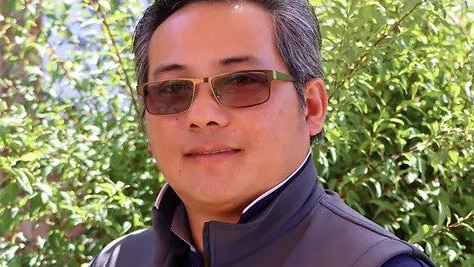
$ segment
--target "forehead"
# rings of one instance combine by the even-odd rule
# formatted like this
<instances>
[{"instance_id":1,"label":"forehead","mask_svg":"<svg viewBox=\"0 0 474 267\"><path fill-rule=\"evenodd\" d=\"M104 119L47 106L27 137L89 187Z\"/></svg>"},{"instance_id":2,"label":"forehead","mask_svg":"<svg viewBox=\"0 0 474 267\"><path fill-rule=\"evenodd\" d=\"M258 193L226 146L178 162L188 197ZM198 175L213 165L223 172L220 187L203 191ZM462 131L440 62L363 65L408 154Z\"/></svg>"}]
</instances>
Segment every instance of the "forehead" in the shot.
<instances>
[{"instance_id":1,"label":"forehead","mask_svg":"<svg viewBox=\"0 0 474 267\"><path fill-rule=\"evenodd\" d=\"M257 21L263 17L271 17L271 14L265 6L256 1L252 1L220 0L222 1L216 0L200 0L192 2L191 0L189 3L185 4L175 11L167 18L164 21L160 26L171 20L183 20L183 18L188 18L192 19L195 15L202 19L208 20L214 18L214 20L220 20L221 22L229 20L239 20L238 16L246 14L250 16L255 15L254 19Z\"/></svg>"},{"instance_id":2,"label":"forehead","mask_svg":"<svg viewBox=\"0 0 474 267\"><path fill-rule=\"evenodd\" d=\"M182 66L195 67L199 65L207 68L209 64L220 65L231 62L233 58L250 59L253 64L271 67L276 63L281 64L281 59L275 46L274 23L272 14L259 4L251 2L198 2L185 5L164 21L154 32L150 42L150 71L158 65L164 65L176 64Z\"/></svg>"}]
</instances>

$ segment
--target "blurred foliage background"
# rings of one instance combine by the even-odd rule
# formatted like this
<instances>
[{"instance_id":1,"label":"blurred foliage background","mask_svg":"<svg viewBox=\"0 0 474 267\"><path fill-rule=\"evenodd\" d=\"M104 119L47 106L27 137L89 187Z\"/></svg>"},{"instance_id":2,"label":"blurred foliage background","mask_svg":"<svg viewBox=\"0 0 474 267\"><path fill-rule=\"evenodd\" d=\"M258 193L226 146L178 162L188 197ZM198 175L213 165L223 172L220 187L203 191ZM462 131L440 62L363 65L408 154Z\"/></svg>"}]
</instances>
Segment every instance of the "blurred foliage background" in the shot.
<instances>
[{"instance_id":1,"label":"blurred foliage background","mask_svg":"<svg viewBox=\"0 0 474 267\"><path fill-rule=\"evenodd\" d=\"M131 52L131 34L136 21L148 3L144 1L40 0L0 0L0 266L80 266L91 260L105 244L125 233L148 226L152 204L163 181L147 150L147 141L140 127L140 104L135 94L136 84ZM349 205L404 239L417 244L440 266L474 266L474 56L474 2L467 0L395 0L367 1L345 0L319 1L313 0L321 24L326 80L331 98L324 142L314 146L315 159L324 184L339 193Z\"/></svg>"}]
</instances>

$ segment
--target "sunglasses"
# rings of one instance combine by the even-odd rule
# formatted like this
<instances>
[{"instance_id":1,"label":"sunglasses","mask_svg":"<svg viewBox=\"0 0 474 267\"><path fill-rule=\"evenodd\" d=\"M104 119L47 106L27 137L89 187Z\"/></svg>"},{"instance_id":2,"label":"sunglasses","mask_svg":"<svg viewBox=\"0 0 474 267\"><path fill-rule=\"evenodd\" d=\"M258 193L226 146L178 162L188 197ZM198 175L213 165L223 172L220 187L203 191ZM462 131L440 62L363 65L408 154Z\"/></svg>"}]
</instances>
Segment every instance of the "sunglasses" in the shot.
<instances>
[{"instance_id":1,"label":"sunglasses","mask_svg":"<svg viewBox=\"0 0 474 267\"><path fill-rule=\"evenodd\" d=\"M177 79L156 81L140 84L137 89L138 95L142 96L146 109L150 114L157 115L168 115L180 113L187 111L191 106L196 94L196 85L202 83L210 83L215 100L222 106L234 108L241 108L255 106L266 102L270 97L271 81L276 80L288 81L292 82L296 80L290 75L274 70L244 70L205 78L187 79Z\"/></svg>"}]
</instances>

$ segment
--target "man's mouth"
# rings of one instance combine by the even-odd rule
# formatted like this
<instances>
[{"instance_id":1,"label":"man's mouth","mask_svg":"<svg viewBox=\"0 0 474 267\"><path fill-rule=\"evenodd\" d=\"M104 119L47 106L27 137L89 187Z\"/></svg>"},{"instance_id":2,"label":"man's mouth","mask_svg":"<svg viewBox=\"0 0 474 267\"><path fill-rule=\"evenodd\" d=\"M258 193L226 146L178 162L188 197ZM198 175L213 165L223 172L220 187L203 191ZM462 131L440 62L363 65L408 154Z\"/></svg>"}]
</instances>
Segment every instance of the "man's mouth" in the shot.
<instances>
[{"instance_id":1,"label":"man's mouth","mask_svg":"<svg viewBox=\"0 0 474 267\"><path fill-rule=\"evenodd\" d=\"M221 148L217 149L193 149L186 153L185 154L186 157L190 157L207 156L220 155L229 154L233 154L238 152L242 150L239 149L229 148Z\"/></svg>"},{"instance_id":2,"label":"man's mouth","mask_svg":"<svg viewBox=\"0 0 474 267\"><path fill-rule=\"evenodd\" d=\"M226 153L234 152L237 150L231 149L221 149L219 150L215 150L203 151L191 154L192 155L209 155L213 154Z\"/></svg>"}]
</instances>

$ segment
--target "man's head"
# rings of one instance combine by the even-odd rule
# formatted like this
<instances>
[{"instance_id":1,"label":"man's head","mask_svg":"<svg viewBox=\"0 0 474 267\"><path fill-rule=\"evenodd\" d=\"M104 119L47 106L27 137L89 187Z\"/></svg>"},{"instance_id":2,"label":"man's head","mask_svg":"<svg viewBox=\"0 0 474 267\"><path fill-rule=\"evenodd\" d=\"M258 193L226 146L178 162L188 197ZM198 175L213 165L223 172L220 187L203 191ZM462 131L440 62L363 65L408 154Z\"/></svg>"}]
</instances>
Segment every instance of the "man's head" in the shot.
<instances>
[{"instance_id":1,"label":"man's head","mask_svg":"<svg viewBox=\"0 0 474 267\"><path fill-rule=\"evenodd\" d=\"M188 208L206 209L210 212L232 213L284 179L294 171L303 160L310 147L310 137L320 132L325 118L327 102L320 61L320 38L316 20L309 5L303 1L171 1L158 1L147 10L136 29L134 47L139 83L160 81L160 82L185 78L201 82L194 85L195 95L190 105L177 114L159 115L146 112L146 124L150 147L160 169ZM285 78L268 81L270 96L267 100L249 107L235 108L223 104L215 90L219 86L206 79L196 79L247 70L269 70L273 73L291 74L296 81L292 82ZM145 87L144 95L148 94L147 89L158 91L158 87ZM165 92L183 88L167 87Z\"/></svg>"},{"instance_id":2,"label":"man's head","mask_svg":"<svg viewBox=\"0 0 474 267\"><path fill-rule=\"evenodd\" d=\"M312 79L317 78L323 78L323 68L321 62L321 36L319 28L319 24L311 6L306 0L257 0L252 2L260 5L273 15L274 23L275 37L274 42L280 55L287 66L290 74L296 78L295 85L301 106L304 107L304 102L303 85ZM149 54L149 43L152 35L158 26L162 24L165 20L175 12L184 6L191 3L204 2L210 3L217 2L223 2L233 4L248 2L244 0L158 0L146 10L135 31L133 50L134 50L137 75L139 84L148 82ZM211 14L203 14L203 16L208 16Z\"/></svg>"}]
</instances>

